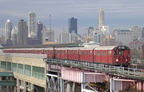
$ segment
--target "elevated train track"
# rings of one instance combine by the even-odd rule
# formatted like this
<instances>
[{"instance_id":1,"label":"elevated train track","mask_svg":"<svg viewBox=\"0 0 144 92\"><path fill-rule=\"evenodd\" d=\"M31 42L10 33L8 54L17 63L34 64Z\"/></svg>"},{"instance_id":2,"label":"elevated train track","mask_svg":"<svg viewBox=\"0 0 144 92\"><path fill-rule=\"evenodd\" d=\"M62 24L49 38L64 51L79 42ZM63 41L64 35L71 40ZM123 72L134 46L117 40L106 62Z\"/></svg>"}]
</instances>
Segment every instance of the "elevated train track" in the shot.
<instances>
[{"instance_id":1,"label":"elevated train track","mask_svg":"<svg viewBox=\"0 0 144 92\"><path fill-rule=\"evenodd\" d=\"M61 66L73 67L87 70L102 72L106 73L120 77L131 79L140 80L144 80L144 69L129 68L127 67L115 66L102 64L98 64L91 62L86 62L78 61L68 60L52 59L45 58L44 60L48 63L51 64L53 64Z\"/></svg>"}]
</instances>

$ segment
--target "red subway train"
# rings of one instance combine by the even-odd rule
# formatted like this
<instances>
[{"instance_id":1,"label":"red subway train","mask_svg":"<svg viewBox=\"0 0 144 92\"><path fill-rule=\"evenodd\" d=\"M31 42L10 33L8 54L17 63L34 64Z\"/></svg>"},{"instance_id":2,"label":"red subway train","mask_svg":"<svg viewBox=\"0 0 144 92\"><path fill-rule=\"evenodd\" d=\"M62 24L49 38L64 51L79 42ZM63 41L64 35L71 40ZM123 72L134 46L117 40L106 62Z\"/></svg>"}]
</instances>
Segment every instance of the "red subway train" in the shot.
<instances>
[{"instance_id":1,"label":"red subway train","mask_svg":"<svg viewBox=\"0 0 144 92\"><path fill-rule=\"evenodd\" d=\"M119 65L129 65L130 63L130 48L126 46L100 46L98 47L79 47L63 48L23 48L7 49L3 49L3 52L6 53L23 53L27 54L25 53L34 54L47 54L47 58L52 58L68 60L73 60L89 62L100 63L104 64Z\"/></svg>"}]
</instances>

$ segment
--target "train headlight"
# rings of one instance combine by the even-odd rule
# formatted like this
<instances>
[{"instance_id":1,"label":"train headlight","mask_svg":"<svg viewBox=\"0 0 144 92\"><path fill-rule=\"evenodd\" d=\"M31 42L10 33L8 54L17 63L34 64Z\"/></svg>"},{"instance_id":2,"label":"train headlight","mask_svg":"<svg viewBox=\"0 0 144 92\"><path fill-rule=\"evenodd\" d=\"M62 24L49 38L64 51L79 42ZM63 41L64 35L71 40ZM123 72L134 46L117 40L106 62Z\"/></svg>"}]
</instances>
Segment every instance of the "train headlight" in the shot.
<instances>
[{"instance_id":1,"label":"train headlight","mask_svg":"<svg viewBox=\"0 0 144 92\"><path fill-rule=\"evenodd\" d=\"M127 59L126 60L127 62Z\"/></svg>"},{"instance_id":2,"label":"train headlight","mask_svg":"<svg viewBox=\"0 0 144 92\"><path fill-rule=\"evenodd\" d=\"M117 62L120 60L116 59L116 63Z\"/></svg>"}]
</instances>

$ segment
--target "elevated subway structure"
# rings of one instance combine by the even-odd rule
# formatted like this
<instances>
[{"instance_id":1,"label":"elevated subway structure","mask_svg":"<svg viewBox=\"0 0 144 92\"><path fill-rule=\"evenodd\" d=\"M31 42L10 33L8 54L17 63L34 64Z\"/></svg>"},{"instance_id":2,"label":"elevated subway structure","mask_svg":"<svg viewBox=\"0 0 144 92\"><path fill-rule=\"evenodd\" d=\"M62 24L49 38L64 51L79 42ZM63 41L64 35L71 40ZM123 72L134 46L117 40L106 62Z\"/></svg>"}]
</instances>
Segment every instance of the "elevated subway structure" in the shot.
<instances>
[{"instance_id":1,"label":"elevated subway structure","mask_svg":"<svg viewBox=\"0 0 144 92\"><path fill-rule=\"evenodd\" d=\"M105 91L110 92L108 91L123 90L127 89L132 85L134 85L134 89L143 91L144 89L143 84L144 86L143 80L144 76L143 69L128 68L116 66L101 64L96 64L92 62L75 61L71 60L50 59L44 54L23 54L17 53L19 54L5 53L1 53L0 56L1 66L3 62L4 63L4 67L0 67L4 70L9 71L6 67L9 67L9 62L11 65L11 69L10 71L14 72L14 77L16 78L17 82L17 91L22 90L25 92L27 87L30 92L31 92L38 90L38 91L42 90L40 87L44 90L40 92L85 92L89 91L90 92L94 92L98 91L101 92ZM117 86L120 85L126 85L127 83L127 86Z\"/></svg>"},{"instance_id":2,"label":"elevated subway structure","mask_svg":"<svg viewBox=\"0 0 144 92\"><path fill-rule=\"evenodd\" d=\"M79 90L81 90L81 92L85 92L87 90L90 92L97 92L95 91L101 92L105 91L110 92L117 90L125 90L131 87L131 85L135 85L134 89L141 90L143 90L144 89L143 84L143 80L144 76L143 69L128 68L124 67L107 65L103 64L98 64L90 62L75 61L69 60L50 59L44 59L47 63L47 71L56 72L57 70L58 74L57 75L49 74L47 76L47 80L50 81L49 76L54 77L52 76L57 76L57 82L58 80L57 85L61 85L59 88L65 88L65 90L69 89L70 91L74 90L74 85L74 83L78 83L80 87ZM105 83L106 81L111 84L108 87L100 89L94 88L90 85L88 84L94 83L94 85L97 85L97 83ZM61 87L62 86L61 84L64 82L63 87ZM118 86L119 85L127 85L125 86ZM76 77L80 80L75 79L75 77ZM78 74L80 74L80 76L76 76ZM70 77L63 76L66 75ZM62 91L58 90L60 91L58 92L64 92ZM70 85L72 86L70 89ZM75 89L79 89L77 88L75 88ZM75 92L77 90L73 91ZM116 84L117 86L115 86ZM69 92L68 90L67 92ZM65 85L66 84L68 85Z\"/></svg>"}]
</instances>

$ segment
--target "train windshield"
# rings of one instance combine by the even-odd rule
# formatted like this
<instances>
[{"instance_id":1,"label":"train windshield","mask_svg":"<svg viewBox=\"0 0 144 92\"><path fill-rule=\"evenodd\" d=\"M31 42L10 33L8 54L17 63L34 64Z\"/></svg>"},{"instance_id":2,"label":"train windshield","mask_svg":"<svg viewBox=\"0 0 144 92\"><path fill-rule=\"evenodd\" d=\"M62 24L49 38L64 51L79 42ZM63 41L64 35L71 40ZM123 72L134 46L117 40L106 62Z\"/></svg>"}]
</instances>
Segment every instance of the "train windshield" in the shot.
<instances>
[{"instance_id":1,"label":"train windshield","mask_svg":"<svg viewBox=\"0 0 144 92\"><path fill-rule=\"evenodd\" d=\"M118 55L123 55L124 50L123 52L123 50L119 50L118 53Z\"/></svg>"},{"instance_id":2,"label":"train windshield","mask_svg":"<svg viewBox=\"0 0 144 92\"><path fill-rule=\"evenodd\" d=\"M114 55L123 55L124 51L122 50L116 50L118 51L114 51Z\"/></svg>"},{"instance_id":3,"label":"train windshield","mask_svg":"<svg viewBox=\"0 0 144 92\"><path fill-rule=\"evenodd\" d=\"M119 46L115 49L114 54L115 55L124 55L124 51L130 49L128 47L124 46Z\"/></svg>"}]
</instances>

